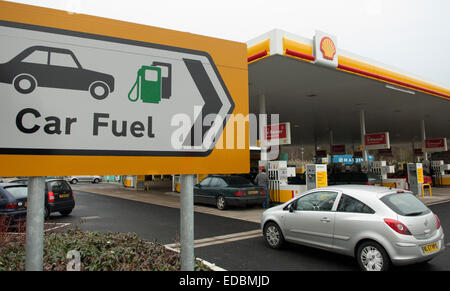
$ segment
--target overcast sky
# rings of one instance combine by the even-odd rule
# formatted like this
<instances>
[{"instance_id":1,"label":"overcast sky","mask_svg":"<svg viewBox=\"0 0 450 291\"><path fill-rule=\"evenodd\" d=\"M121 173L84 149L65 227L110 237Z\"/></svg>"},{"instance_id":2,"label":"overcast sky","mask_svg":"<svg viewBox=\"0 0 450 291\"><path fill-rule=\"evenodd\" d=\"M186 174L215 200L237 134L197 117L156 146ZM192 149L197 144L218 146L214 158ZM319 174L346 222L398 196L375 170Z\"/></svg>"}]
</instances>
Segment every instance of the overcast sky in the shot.
<instances>
[{"instance_id":1,"label":"overcast sky","mask_svg":"<svg viewBox=\"0 0 450 291\"><path fill-rule=\"evenodd\" d=\"M16 2L47 7L127 21L243 42L275 28L279 28L312 39L316 29L337 35L339 47L354 53L400 69L446 87L450 89L450 0L321 0L315 1L296 0L272 1L262 0L95 0L13 0Z\"/></svg>"}]
</instances>

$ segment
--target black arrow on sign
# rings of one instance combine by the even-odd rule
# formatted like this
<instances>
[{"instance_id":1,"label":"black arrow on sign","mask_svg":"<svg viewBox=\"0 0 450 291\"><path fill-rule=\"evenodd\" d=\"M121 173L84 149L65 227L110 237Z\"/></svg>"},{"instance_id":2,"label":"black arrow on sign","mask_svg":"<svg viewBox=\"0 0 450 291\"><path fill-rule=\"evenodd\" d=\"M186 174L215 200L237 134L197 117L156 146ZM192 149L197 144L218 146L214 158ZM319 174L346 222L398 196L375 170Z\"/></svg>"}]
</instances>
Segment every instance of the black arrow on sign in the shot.
<instances>
[{"instance_id":1,"label":"black arrow on sign","mask_svg":"<svg viewBox=\"0 0 450 291\"><path fill-rule=\"evenodd\" d=\"M223 104L201 61L183 58L187 68L205 103L199 116L194 123L189 134L182 145L187 146L202 146L206 133L210 130L211 126L207 126L203 125L203 118L210 114L218 114L223 105ZM224 91L225 91L231 106L227 114L230 114L234 109L235 104L231 98L227 89L216 68L214 67L216 75L220 81ZM202 128L201 133L196 133L195 130ZM224 127L226 124L226 117L224 121ZM200 138L195 138L197 136Z\"/></svg>"}]
</instances>

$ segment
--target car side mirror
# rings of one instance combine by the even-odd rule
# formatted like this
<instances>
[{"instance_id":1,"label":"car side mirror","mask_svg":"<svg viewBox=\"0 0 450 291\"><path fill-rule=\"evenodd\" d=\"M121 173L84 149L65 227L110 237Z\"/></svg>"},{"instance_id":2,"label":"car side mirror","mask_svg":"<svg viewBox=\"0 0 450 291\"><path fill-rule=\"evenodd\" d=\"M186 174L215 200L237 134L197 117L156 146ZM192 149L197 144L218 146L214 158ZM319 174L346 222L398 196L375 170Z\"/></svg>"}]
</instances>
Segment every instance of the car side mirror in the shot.
<instances>
[{"instance_id":1,"label":"car side mirror","mask_svg":"<svg viewBox=\"0 0 450 291\"><path fill-rule=\"evenodd\" d=\"M284 208L283 209L283 210L288 211L292 213L297 209L295 209L296 207L296 203L291 203L291 204L287 206Z\"/></svg>"},{"instance_id":2,"label":"car side mirror","mask_svg":"<svg viewBox=\"0 0 450 291\"><path fill-rule=\"evenodd\" d=\"M201 188L201 185L200 184L197 184L193 186L196 187Z\"/></svg>"},{"instance_id":3,"label":"car side mirror","mask_svg":"<svg viewBox=\"0 0 450 291\"><path fill-rule=\"evenodd\" d=\"M295 203L294 203L290 205L289 208L289 212L292 213L295 211L296 205Z\"/></svg>"}]
</instances>

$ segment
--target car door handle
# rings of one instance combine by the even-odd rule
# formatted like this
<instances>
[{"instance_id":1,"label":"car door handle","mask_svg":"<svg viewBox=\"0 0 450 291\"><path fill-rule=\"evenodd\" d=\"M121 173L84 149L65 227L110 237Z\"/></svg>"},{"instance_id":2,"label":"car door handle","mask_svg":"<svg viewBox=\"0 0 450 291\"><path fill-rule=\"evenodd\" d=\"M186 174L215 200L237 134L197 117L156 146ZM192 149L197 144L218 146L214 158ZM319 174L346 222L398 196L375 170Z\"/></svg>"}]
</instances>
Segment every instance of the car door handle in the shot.
<instances>
[{"instance_id":1,"label":"car door handle","mask_svg":"<svg viewBox=\"0 0 450 291\"><path fill-rule=\"evenodd\" d=\"M321 222L326 223L331 222L331 219L330 219L326 217L325 217L321 219Z\"/></svg>"}]
</instances>

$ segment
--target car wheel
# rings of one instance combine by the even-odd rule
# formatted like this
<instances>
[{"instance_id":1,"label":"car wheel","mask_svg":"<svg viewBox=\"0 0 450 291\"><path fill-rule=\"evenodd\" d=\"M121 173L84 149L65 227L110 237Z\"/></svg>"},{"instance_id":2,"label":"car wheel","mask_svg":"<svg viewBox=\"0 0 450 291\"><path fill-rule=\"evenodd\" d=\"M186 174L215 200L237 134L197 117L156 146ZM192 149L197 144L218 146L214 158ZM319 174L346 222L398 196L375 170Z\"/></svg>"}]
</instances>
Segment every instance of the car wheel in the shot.
<instances>
[{"instance_id":1,"label":"car wheel","mask_svg":"<svg viewBox=\"0 0 450 291\"><path fill-rule=\"evenodd\" d=\"M99 183L101 181L97 178L95 179L94 179L93 183L94 181L94 185L95 184Z\"/></svg>"},{"instance_id":2,"label":"car wheel","mask_svg":"<svg viewBox=\"0 0 450 291\"><path fill-rule=\"evenodd\" d=\"M78 182L78 180L77 179L73 179L69 182L72 184L77 184Z\"/></svg>"},{"instance_id":3,"label":"car wheel","mask_svg":"<svg viewBox=\"0 0 450 291\"><path fill-rule=\"evenodd\" d=\"M383 247L379 244L373 241L369 241L361 244L358 248L356 256L359 265L362 271L385 271L389 269L390 261L389 257L387 253Z\"/></svg>"},{"instance_id":4,"label":"car wheel","mask_svg":"<svg viewBox=\"0 0 450 291\"><path fill-rule=\"evenodd\" d=\"M47 207L45 207L44 212L44 220L48 220L50 217L50 213L51 215L49 208Z\"/></svg>"},{"instance_id":5,"label":"car wheel","mask_svg":"<svg viewBox=\"0 0 450 291\"><path fill-rule=\"evenodd\" d=\"M105 84L101 82L94 82L90 87L90 89L89 90L92 96L93 97L98 100L102 100L106 98L109 94L109 87Z\"/></svg>"},{"instance_id":6,"label":"car wheel","mask_svg":"<svg viewBox=\"0 0 450 291\"><path fill-rule=\"evenodd\" d=\"M15 89L20 93L24 94L28 94L34 91L36 87L37 86L36 81L32 76L28 75L19 75L14 79L13 84Z\"/></svg>"},{"instance_id":7,"label":"car wheel","mask_svg":"<svg viewBox=\"0 0 450 291\"><path fill-rule=\"evenodd\" d=\"M226 208L227 207L225 198L223 196L219 196L216 201L216 205L219 210L225 210Z\"/></svg>"},{"instance_id":8,"label":"car wheel","mask_svg":"<svg viewBox=\"0 0 450 291\"><path fill-rule=\"evenodd\" d=\"M60 211L60 214L63 216L67 216L73 211L71 210L63 210L65 211Z\"/></svg>"},{"instance_id":9,"label":"car wheel","mask_svg":"<svg viewBox=\"0 0 450 291\"><path fill-rule=\"evenodd\" d=\"M273 222L270 222L265 225L264 229L264 233L263 233L266 244L270 247L274 249L278 249L281 248L284 243L284 238L282 233L281 230L277 224Z\"/></svg>"}]
</instances>

